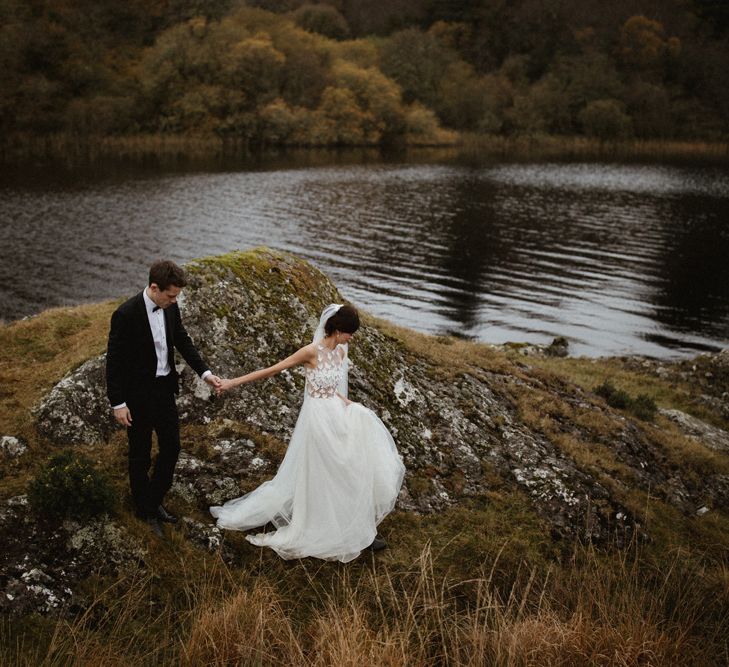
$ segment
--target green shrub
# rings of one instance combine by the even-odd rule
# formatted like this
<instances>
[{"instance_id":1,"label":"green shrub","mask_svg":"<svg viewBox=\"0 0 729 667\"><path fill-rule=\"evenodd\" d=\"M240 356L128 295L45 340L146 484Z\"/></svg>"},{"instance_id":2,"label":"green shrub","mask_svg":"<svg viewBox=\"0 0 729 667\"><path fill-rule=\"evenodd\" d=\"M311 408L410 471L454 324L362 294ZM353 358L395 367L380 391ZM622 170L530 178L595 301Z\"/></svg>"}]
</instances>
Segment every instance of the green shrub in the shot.
<instances>
[{"instance_id":1,"label":"green shrub","mask_svg":"<svg viewBox=\"0 0 729 667\"><path fill-rule=\"evenodd\" d=\"M607 380L593 390L596 394L602 397L613 408L627 410L640 419L646 421L653 421L657 408L655 401L649 396L645 394L640 394L634 398L630 396L627 392L618 389L609 381Z\"/></svg>"},{"instance_id":2,"label":"green shrub","mask_svg":"<svg viewBox=\"0 0 729 667\"><path fill-rule=\"evenodd\" d=\"M96 469L88 458L80 454L67 450L51 458L43 468L29 484L28 497L31 507L39 516L55 520L70 518L84 519L100 514L112 512L116 504L116 495L106 475Z\"/></svg>"},{"instance_id":3,"label":"green shrub","mask_svg":"<svg viewBox=\"0 0 729 667\"><path fill-rule=\"evenodd\" d=\"M628 393L617 389L607 380L595 389L595 393L605 399L606 402L612 407L618 409L627 409L632 401Z\"/></svg>"},{"instance_id":4,"label":"green shrub","mask_svg":"<svg viewBox=\"0 0 729 667\"><path fill-rule=\"evenodd\" d=\"M645 394L640 394L634 399L630 409L633 414L639 418L646 421L652 421L655 417L657 410L657 406L654 400L649 396Z\"/></svg>"}]
</instances>

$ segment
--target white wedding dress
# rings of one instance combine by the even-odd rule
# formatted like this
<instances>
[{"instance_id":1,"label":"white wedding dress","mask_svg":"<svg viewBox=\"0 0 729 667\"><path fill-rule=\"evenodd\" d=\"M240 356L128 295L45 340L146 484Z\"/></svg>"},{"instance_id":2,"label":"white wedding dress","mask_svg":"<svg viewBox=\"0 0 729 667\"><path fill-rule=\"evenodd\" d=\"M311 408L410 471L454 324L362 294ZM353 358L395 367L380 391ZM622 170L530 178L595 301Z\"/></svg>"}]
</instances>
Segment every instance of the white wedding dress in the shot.
<instances>
[{"instance_id":1,"label":"white wedding dress","mask_svg":"<svg viewBox=\"0 0 729 667\"><path fill-rule=\"evenodd\" d=\"M310 557L347 562L355 558L375 540L377 524L393 509L402 484L405 469L389 431L372 411L357 403L346 404L336 392L346 393L347 346L339 345L331 350L318 342L316 368L306 368L305 398L285 456L274 478L246 495L209 509L221 529L248 530L271 522L277 527L275 531L246 536L251 543L272 548L284 559Z\"/></svg>"}]
</instances>

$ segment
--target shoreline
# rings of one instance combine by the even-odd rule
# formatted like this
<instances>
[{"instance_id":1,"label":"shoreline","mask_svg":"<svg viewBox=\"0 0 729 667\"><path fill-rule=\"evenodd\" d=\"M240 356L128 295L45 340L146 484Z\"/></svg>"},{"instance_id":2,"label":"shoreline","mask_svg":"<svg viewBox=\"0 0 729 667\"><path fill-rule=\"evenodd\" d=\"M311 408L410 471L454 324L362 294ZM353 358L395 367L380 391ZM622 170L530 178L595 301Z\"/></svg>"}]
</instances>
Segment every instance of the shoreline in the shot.
<instances>
[{"instance_id":1,"label":"shoreline","mask_svg":"<svg viewBox=\"0 0 729 667\"><path fill-rule=\"evenodd\" d=\"M384 157L401 154L440 153L442 157L465 160L484 159L542 160L560 159L615 160L705 161L709 163L729 163L729 142L698 140L639 140L605 141L583 136L532 135L509 136L462 133L455 142L444 144L398 144L393 146L365 145L317 146L252 144L248 141L204 135L146 135L79 137L66 134L40 135L17 135L6 137L0 145L0 165L21 165L31 162L36 165L66 161L92 164L100 160L109 159L137 161L153 158L165 160L215 160L256 158L292 154L332 157L350 153Z\"/></svg>"}]
</instances>

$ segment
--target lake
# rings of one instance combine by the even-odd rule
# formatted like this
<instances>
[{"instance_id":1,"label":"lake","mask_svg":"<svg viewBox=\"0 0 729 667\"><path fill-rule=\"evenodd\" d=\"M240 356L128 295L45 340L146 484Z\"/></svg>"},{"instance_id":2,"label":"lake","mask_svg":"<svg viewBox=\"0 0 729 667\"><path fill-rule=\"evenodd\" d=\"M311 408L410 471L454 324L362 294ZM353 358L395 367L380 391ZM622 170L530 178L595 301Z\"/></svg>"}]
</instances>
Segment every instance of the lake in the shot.
<instances>
[{"instance_id":1,"label":"lake","mask_svg":"<svg viewBox=\"0 0 729 667\"><path fill-rule=\"evenodd\" d=\"M263 245L289 251L313 262L333 279L345 297L375 315L423 332L456 335L493 343L512 341L547 343L557 336L569 338L571 355L642 354L670 359L729 346L729 169L717 165L462 161L433 151L416 158L365 153L333 154L315 159L303 154L221 164L108 164L91 167L4 167L0 185L0 317L7 322L53 306L105 300L132 294L144 286L148 264L163 256L182 263L193 258Z\"/></svg>"}]
</instances>

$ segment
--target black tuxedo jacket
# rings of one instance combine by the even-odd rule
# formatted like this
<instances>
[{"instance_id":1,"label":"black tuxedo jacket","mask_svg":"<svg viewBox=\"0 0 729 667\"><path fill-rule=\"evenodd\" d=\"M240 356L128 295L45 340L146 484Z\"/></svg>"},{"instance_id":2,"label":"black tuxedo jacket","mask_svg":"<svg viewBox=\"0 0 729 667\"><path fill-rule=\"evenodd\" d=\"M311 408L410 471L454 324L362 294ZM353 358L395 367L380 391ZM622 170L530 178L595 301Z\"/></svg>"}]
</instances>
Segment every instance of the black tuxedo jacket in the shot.
<instances>
[{"instance_id":1,"label":"black tuxedo jacket","mask_svg":"<svg viewBox=\"0 0 729 667\"><path fill-rule=\"evenodd\" d=\"M112 315L107 351L106 368L107 394L112 407L144 396L150 388L155 379L157 366L157 356L142 291L122 304ZM175 393L179 391L178 376L174 361L174 350L177 349L188 364L201 376L209 368L198 352L183 325L177 304L173 304L163 310L165 322L169 364L174 381Z\"/></svg>"}]
</instances>

